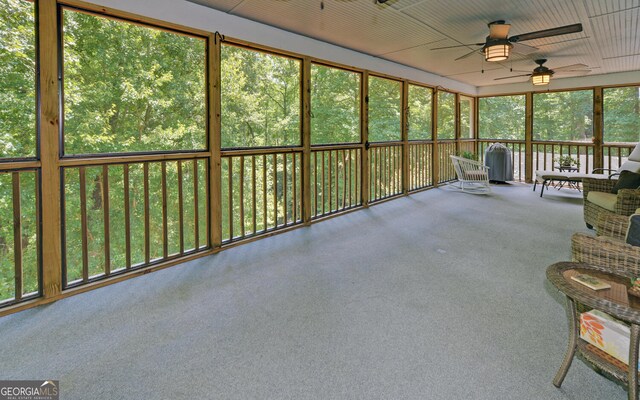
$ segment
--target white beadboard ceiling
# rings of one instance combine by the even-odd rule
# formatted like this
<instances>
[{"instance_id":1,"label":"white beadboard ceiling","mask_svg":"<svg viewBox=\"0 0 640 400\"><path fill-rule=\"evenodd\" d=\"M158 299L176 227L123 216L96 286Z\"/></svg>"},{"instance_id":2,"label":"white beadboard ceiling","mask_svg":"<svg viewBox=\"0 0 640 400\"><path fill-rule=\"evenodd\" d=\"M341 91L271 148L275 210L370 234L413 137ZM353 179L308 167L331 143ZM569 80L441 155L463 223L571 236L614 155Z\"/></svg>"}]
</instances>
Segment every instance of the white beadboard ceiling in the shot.
<instances>
[{"instance_id":1,"label":"white beadboard ceiling","mask_svg":"<svg viewBox=\"0 0 640 400\"><path fill-rule=\"evenodd\" d=\"M540 58L548 59L546 66L554 68L575 64L586 64L591 70L592 75L631 71L639 71L637 81L640 81L640 0L487 0L389 0L383 6L372 0L188 0L226 13L266 24L463 82L477 87L528 81L528 77L524 77L494 81L499 77L522 74L511 70L530 72L536 65L533 60ZM584 32L527 41L523 43L540 49L529 55L513 54L507 62L485 63L480 52L459 61L455 59L479 47L464 47L442 50L431 50L431 48L483 42L488 34L487 22L503 20L512 25L508 36L582 22Z\"/></svg>"}]
</instances>

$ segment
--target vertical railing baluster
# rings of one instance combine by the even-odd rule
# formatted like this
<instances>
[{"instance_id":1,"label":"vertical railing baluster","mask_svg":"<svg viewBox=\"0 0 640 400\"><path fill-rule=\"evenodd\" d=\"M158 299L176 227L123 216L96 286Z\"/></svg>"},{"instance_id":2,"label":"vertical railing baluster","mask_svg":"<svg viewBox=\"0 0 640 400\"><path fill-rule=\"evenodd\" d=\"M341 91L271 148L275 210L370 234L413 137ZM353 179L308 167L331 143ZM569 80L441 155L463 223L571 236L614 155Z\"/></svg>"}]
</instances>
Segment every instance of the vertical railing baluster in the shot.
<instances>
[{"instance_id":1,"label":"vertical railing baluster","mask_svg":"<svg viewBox=\"0 0 640 400\"><path fill-rule=\"evenodd\" d=\"M252 230L254 234L257 232L257 215L256 217L257 212L256 189L256 156L252 154L251 158L252 178Z\"/></svg>"},{"instance_id":2,"label":"vertical railing baluster","mask_svg":"<svg viewBox=\"0 0 640 400\"><path fill-rule=\"evenodd\" d=\"M287 166L288 162L288 155L285 153L282 154L283 160L283 225L287 226L288 222L288 192L287 188L288 182L287 176L288 170Z\"/></svg>"},{"instance_id":3,"label":"vertical railing baluster","mask_svg":"<svg viewBox=\"0 0 640 400\"><path fill-rule=\"evenodd\" d=\"M366 199L362 198L362 165L363 155L362 153L363 151L361 147L356 153L356 197L358 200L358 204L363 204Z\"/></svg>"},{"instance_id":4,"label":"vertical railing baluster","mask_svg":"<svg viewBox=\"0 0 640 400\"><path fill-rule=\"evenodd\" d=\"M314 168L313 166L314 172L314 203L315 205L313 215L316 216L318 215L318 153L319 152L315 151L313 152L314 156Z\"/></svg>"},{"instance_id":5,"label":"vertical railing baluster","mask_svg":"<svg viewBox=\"0 0 640 400\"><path fill-rule=\"evenodd\" d=\"M228 159L228 215L229 235L231 241L234 237L233 220L234 215L233 208L233 157L231 155Z\"/></svg>"},{"instance_id":6,"label":"vertical railing baluster","mask_svg":"<svg viewBox=\"0 0 640 400\"><path fill-rule=\"evenodd\" d=\"M80 202L81 214L81 228L82 232L81 236L82 242L82 281L87 282L89 277L88 256L88 233L86 189L86 171L84 166L79 167Z\"/></svg>"},{"instance_id":7,"label":"vertical railing baluster","mask_svg":"<svg viewBox=\"0 0 640 400\"><path fill-rule=\"evenodd\" d=\"M278 225L278 209L277 186L277 154L273 152L272 156L273 172L273 187L274 215L274 227L275 229Z\"/></svg>"},{"instance_id":8,"label":"vertical railing baluster","mask_svg":"<svg viewBox=\"0 0 640 400\"><path fill-rule=\"evenodd\" d=\"M149 163L145 162L143 165L144 185L144 213L145 245L145 263L149 264L150 260L150 207L149 184Z\"/></svg>"},{"instance_id":9,"label":"vertical railing baluster","mask_svg":"<svg viewBox=\"0 0 640 400\"><path fill-rule=\"evenodd\" d=\"M167 189L166 166L166 162L162 160L161 165L162 205L162 223L163 245L163 258L167 259L168 255L168 217L167 212L168 208L167 201Z\"/></svg>"},{"instance_id":10,"label":"vertical railing baluster","mask_svg":"<svg viewBox=\"0 0 640 400\"><path fill-rule=\"evenodd\" d=\"M206 239L205 246L212 247L215 243L212 242L212 230L213 228L211 222L212 208L211 183L211 179L209 179L211 173L210 170L210 164L209 159L206 158L202 160L204 165L205 201L205 217ZM220 187L216 187L216 190L220 188Z\"/></svg>"},{"instance_id":11,"label":"vertical railing baluster","mask_svg":"<svg viewBox=\"0 0 640 400\"><path fill-rule=\"evenodd\" d=\"M12 172L12 194L13 216L14 255L14 299L19 302L22 298L23 292L23 261L22 238L21 202L20 173L18 172Z\"/></svg>"},{"instance_id":12,"label":"vertical railing baluster","mask_svg":"<svg viewBox=\"0 0 640 400\"><path fill-rule=\"evenodd\" d=\"M325 175L325 151L321 151L322 165L322 169L321 167L322 177L321 181L322 187L322 215L324 215L326 211L326 203L326 196Z\"/></svg>"},{"instance_id":13,"label":"vertical railing baluster","mask_svg":"<svg viewBox=\"0 0 640 400\"><path fill-rule=\"evenodd\" d=\"M618 157L617 155L618 163L618 168L620 167L622 163L621 160L621 148L619 147L617 147L617 153Z\"/></svg>"},{"instance_id":14,"label":"vertical railing baluster","mask_svg":"<svg viewBox=\"0 0 640 400\"><path fill-rule=\"evenodd\" d=\"M123 164L123 192L124 202L125 236L125 268L130 270L131 266L131 221L130 198L129 164Z\"/></svg>"},{"instance_id":15,"label":"vertical railing baluster","mask_svg":"<svg viewBox=\"0 0 640 400\"><path fill-rule=\"evenodd\" d=\"M185 249L184 242L184 211L183 188L183 161L179 159L177 163L178 181L178 198L179 220L179 251L180 255L184 254Z\"/></svg>"},{"instance_id":16,"label":"vertical railing baluster","mask_svg":"<svg viewBox=\"0 0 640 400\"><path fill-rule=\"evenodd\" d=\"M239 181L239 208L240 206L239 214L240 222L239 220L240 232L240 236L245 238L244 214L244 186L245 182L244 175L244 155L239 156L239 174L240 172Z\"/></svg>"},{"instance_id":17,"label":"vertical railing baluster","mask_svg":"<svg viewBox=\"0 0 640 400\"><path fill-rule=\"evenodd\" d=\"M41 244L42 239L41 238L42 229L40 221L41 221L41 193L40 186L38 183L41 179L40 171L34 172L35 176L35 203L36 221L39 223L36 223L36 249L42 249ZM41 266L42 264L42 256L41 251L36 251L36 257L37 261L36 265ZM42 277L39 269L38 274L39 282ZM41 284L38 284L40 294L42 291ZM66 265L63 265L66 271ZM61 284L65 285L66 281Z\"/></svg>"},{"instance_id":18,"label":"vertical railing baluster","mask_svg":"<svg viewBox=\"0 0 640 400\"><path fill-rule=\"evenodd\" d=\"M339 150L335 150L335 172L334 176L335 182L334 181L335 201L335 210L339 210L339 153L340 155Z\"/></svg>"},{"instance_id":19,"label":"vertical railing baluster","mask_svg":"<svg viewBox=\"0 0 640 400\"><path fill-rule=\"evenodd\" d=\"M333 182L332 178L333 170L333 151L329 149L328 154L328 159L327 163L328 173L328 198L329 202L328 207L328 212L330 213L333 209Z\"/></svg>"},{"instance_id":20,"label":"vertical railing baluster","mask_svg":"<svg viewBox=\"0 0 640 400\"><path fill-rule=\"evenodd\" d=\"M263 189L263 229L266 232L268 229L268 215L267 194L268 190L267 179L267 158L266 154L263 154L262 159L263 169L262 167Z\"/></svg>"},{"instance_id":21,"label":"vertical railing baluster","mask_svg":"<svg viewBox=\"0 0 640 400\"><path fill-rule=\"evenodd\" d=\"M194 158L193 163L193 178L194 208L194 246L196 250L199 249L199 199L198 192L199 194L198 171L198 160Z\"/></svg>"},{"instance_id":22,"label":"vertical railing baluster","mask_svg":"<svg viewBox=\"0 0 640 400\"><path fill-rule=\"evenodd\" d=\"M356 150L350 149L348 151L348 179L349 183L348 190L348 203L350 208L353 204L352 196L353 186L353 173L352 162L354 154Z\"/></svg>"},{"instance_id":23,"label":"vertical railing baluster","mask_svg":"<svg viewBox=\"0 0 640 400\"><path fill-rule=\"evenodd\" d=\"M298 214L297 191L297 154L295 151L292 155L292 199L293 223L297 222L298 218L297 219Z\"/></svg>"},{"instance_id":24,"label":"vertical railing baluster","mask_svg":"<svg viewBox=\"0 0 640 400\"><path fill-rule=\"evenodd\" d=\"M341 157L342 163L343 186L342 201L342 209L346 209L347 193L347 165L346 152L343 148ZM346 150L349 151L351 150Z\"/></svg>"},{"instance_id":25,"label":"vertical railing baluster","mask_svg":"<svg viewBox=\"0 0 640 400\"><path fill-rule=\"evenodd\" d=\"M103 191L102 189L103 201L103 217L104 239L104 272L106 276L110 275L111 271L110 244L110 220L109 216L110 212L109 193L109 165L103 165L102 169Z\"/></svg>"}]
</instances>

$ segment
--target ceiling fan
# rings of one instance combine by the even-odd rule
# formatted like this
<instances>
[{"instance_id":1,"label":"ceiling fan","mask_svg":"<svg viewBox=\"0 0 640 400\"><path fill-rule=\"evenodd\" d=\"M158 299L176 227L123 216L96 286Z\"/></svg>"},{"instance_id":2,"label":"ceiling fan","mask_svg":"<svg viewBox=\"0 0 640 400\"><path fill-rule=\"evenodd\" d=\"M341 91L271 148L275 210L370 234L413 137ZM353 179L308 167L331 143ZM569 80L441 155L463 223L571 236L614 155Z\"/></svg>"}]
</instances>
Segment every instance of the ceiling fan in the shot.
<instances>
[{"instance_id":1,"label":"ceiling fan","mask_svg":"<svg viewBox=\"0 0 640 400\"><path fill-rule=\"evenodd\" d=\"M509 37L510 24L506 24L504 20L498 20L489 23L488 26L490 31L485 42L434 48L430 50L450 49L449 48L476 46L482 46L481 50L484 54L485 60L493 62L506 60L509 56L509 52L513 48L515 52L523 54L531 54L539 49L519 43L524 41L580 32L584 29L580 23L548 29L521 34ZM478 51L474 50L456 59L456 61L467 57Z\"/></svg>"},{"instance_id":2,"label":"ceiling fan","mask_svg":"<svg viewBox=\"0 0 640 400\"><path fill-rule=\"evenodd\" d=\"M549 83L552 76L556 74L566 74L576 76L585 75L592 71L584 64L574 64L556 68L553 70L543 65L548 59L538 59L534 62L539 65L530 73L505 77L496 78L493 80L500 80L509 79L527 76L531 76L533 85L545 85ZM525 72L523 71L515 71L518 72Z\"/></svg>"}]
</instances>

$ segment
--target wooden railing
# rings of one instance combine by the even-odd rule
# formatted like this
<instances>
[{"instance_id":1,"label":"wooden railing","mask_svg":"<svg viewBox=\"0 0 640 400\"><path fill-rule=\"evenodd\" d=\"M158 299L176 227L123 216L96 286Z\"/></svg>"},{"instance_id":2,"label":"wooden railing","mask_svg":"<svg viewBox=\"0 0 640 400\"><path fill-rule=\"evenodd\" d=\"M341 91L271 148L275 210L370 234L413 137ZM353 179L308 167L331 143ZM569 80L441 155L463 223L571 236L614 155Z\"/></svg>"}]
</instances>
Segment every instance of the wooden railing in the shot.
<instances>
[{"instance_id":1,"label":"wooden railing","mask_svg":"<svg viewBox=\"0 0 640 400\"><path fill-rule=\"evenodd\" d=\"M370 145L369 154L369 180L370 184L369 193L369 201L373 202L401 194L403 192L402 183L402 143L376 143Z\"/></svg>"},{"instance_id":2,"label":"wooden railing","mask_svg":"<svg viewBox=\"0 0 640 400\"><path fill-rule=\"evenodd\" d=\"M580 161L579 171L585 173L591 173L596 165L594 153L595 147L592 143L584 142L570 142L538 141L532 143L532 177L536 170L550 170L557 169L559 157L568 155ZM484 161L484 150L492 143L502 143L511 149L515 180L525 181L525 141L482 139L477 141L480 160ZM601 165L605 169L615 170L621 166L635 146L633 143L607 143L602 146L603 157Z\"/></svg>"},{"instance_id":3,"label":"wooden railing","mask_svg":"<svg viewBox=\"0 0 640 400\"><path fill-rule=\"evenodd\" d=\"M564 156L570 156L580 162L578 171L584 173L591 172L594 168L594 162L593 155L594 145L591 143L577 142L533 142L532 161L533 171L540 170L552 170L558 167L558 158Z\"/></svg>"},{"instance_id":4,"label":"wooden railing","mask_svg":"<svg viewBox=\"0 0 640 400\"><path fill-rule=\"evenodd\" d=\"M195 156L184 159L140 162L100 164L63 167L63 286L68 288L201 251L209 248L209 213L208 159Z\"/></svg>"},{"instance_id":5,"label":"wooden railing","mask_svg":"<svg viewBox=\"0 0 640 400\"><path fill-rule=\"evenodd\" d=\"M410 142L409 147L409 190L411 191L425 188L433 186L432 166L433 152L433 142Z\"/></svg>"},{"instance_id":6,"label":"wooden railing","mask_svg":"<svg viewBox=\"0 0 640 400\"><path fill-rule=\"evenodd\" d=\"M603 145L603 168L611 170L615 170L619 168L622 164L628 157L633 150L636 144L630 143L607 143Z\"/></svg>"},{"instance_id":7,"label":"wooden railing","mask_svg":"<svg viewBox=\"0 0 640 400\"><path fill-rule=\"evenodd\" d=\"M362 171L361 165L362 153L361 147L347 146L318 147L311 150L310 170L311 176L311 218L317 218L362 205L361 187Z\"/></svg>"},{"instance_id":8,"label":"wooden railing","mask_svg":"<svg viewBox=\"0 0 640 400\"><path fill-rule=\"evenodd\" d=\"M0 220L0 306L4 306L39 296L41 291L40 264L40 220L39 169L21 169L19 170L6 170L0 171L0 187L2 194L0 205L0 216L12 216L7 220Z\"/></svg>"},{"instance_id":9,"label":"wooden railing","mask_svg":"<svg viewBox=\"0 0 640 400\"><path fill-rule=\"evenodd\" d=\"M484 162L484 156L486 148L493 143L501 143L510 149L512 161L514 177L514 180L523 181L525 180L525 152L525 141L505 140L488 140L478 140L478 153L480 161Z\"/></svg>"},{"instance_id":10,"label":"wooden railing","mask_svg":"<svg viewBox=\"0 0 640 400\"><path fill-rule=\"evenodd\" d=\"M452 162L449 155L457 155L456 142L454 141L447 141L442 141L438 142L439 166L439 176L438 183L443 183L451 181L456 179L456 173Z\"/></svg>"},{"instance_id":11,"label":"wooden railing","mask_svg":"<svg viewBox=\"0 0 640 400\"><path fill-rule=\"evenodd\" d=\"M290 150L274 149L257 152L250 151L224 152L222 158L222 243L232 242L302 222L302 150Z\"/></svg>"}]
</instances>

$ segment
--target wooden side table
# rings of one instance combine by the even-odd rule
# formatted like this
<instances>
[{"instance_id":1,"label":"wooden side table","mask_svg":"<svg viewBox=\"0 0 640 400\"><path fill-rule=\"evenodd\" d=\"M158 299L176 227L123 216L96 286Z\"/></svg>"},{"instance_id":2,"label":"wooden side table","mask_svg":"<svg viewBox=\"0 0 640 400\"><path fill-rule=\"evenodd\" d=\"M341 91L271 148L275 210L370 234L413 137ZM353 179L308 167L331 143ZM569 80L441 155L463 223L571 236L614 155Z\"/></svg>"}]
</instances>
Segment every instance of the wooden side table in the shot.
<instances>
[{"instance_id":1,"label":"wooden side table","mask_svg":"<svg viewBox=\"0 0 640 400\"><path fill-rule=\"evenodd\" d=\"M630 286L631 272L612 270L580 263L568 262L561 262L549 266L546 272L547 278L559 291L566 295L567 303L567 314L569 321L569 343L562 363L553 381L555 387L560 387L577 352L583 355L585 359L618 380L627 384L628 388L628 399L638 400L638 354L640 334L640 298L628 294L627 290ZM575 303L579 303L606 313L615 318L630 323L629 367L588 343L579 337L579 317ZM593 290L571 279L572 275L584 273L594 276L611 284L611 288L598 291Z\"/></svg>"}]
</instances>

